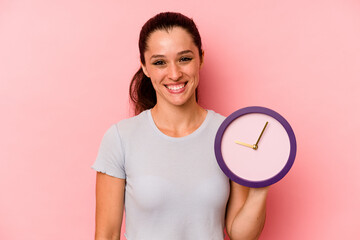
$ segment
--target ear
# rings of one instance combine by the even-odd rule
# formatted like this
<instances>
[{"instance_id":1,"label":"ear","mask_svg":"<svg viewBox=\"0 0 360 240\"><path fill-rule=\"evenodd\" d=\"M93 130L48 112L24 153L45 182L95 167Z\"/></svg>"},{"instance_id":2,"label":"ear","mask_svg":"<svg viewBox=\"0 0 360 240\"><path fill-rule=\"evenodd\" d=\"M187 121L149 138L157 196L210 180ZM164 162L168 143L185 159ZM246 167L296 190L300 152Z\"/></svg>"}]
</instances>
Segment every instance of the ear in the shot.
<instances>
[{"instance_id":1,"label":"ear","mask_svg":"<svg viewBox=\"0 0 360 240\"><path fill-rule=\"evenodd\" d=\"M145 75L149 78L150 78L145 65L142 64L140 60L141 67Z\"/></svg>"},{"instance_id":2,"label":"ear","mask_svg":"<svg viewBox=\"0 0 360 240\"><path fill-rule=\"evenodd\" d=\"M200 63L200 68L202 68L204 60L204 50L202 50L201 62Z\"/></svg>"}]
</instances>

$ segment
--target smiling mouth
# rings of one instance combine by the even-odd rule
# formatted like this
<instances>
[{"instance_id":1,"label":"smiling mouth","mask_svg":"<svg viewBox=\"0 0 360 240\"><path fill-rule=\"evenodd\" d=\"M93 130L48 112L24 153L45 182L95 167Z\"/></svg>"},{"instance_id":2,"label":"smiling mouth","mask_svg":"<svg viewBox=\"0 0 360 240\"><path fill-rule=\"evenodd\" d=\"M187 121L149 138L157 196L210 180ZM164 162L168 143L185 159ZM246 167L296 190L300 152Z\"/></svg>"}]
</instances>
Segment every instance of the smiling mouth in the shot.
<instances>
[{"instance_id":1,"label":"smiling mouth","mask_svg":"<svg viewBox=\"0 0 360 240\"><path fill-rule=\"evenodd\" d=\"M184 88L186 86L187 82L179 84L177 84L165 85L166 88L170 90L178 90Z\"/></svg>"}]
</instances>

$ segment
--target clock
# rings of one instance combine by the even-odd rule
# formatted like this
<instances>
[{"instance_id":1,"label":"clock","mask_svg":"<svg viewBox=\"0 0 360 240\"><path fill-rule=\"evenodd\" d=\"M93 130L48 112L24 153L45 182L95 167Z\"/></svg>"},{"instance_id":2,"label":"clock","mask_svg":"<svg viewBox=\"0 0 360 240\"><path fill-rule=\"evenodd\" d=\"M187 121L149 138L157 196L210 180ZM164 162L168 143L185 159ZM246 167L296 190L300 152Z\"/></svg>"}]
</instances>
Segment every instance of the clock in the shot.
<instances>
[{"instance_id":1,"label":"clock","mask_svg":"<svg viewBox=\"0 0 360 240\"><path fill-rule=\"evenodd\" d=\"M297 147L295 135L288 121L278 113L268 108L257 106L253 106L240 109L234 112L225 119L220 126L216 134L214 147L215 149L215 154L218 164L223 172L233 181L244 186L256 188L265 187L274 184L283 178L289 171L294 163Z\"/></svg>"}]
</instances>

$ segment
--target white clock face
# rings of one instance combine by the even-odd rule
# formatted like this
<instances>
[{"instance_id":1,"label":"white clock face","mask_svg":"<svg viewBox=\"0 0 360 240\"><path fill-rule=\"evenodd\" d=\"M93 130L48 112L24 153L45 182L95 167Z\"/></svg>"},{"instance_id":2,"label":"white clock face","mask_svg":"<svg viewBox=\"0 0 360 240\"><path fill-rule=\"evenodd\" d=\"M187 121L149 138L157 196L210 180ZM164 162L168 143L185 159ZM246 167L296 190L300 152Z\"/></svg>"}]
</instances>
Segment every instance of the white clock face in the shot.
<instances>
[{"instance_id":1,"label":"white clock face","mask_svg":"<svg viewBox=\"0 0 360 240\"><path fill-rule=\"evenodd\" d=\"M248 113L237 118L231 122L225 131L221 141L221 152L225 163L230 170L239 177L251 181L264 181L278 174L285 166L289 158L290 150L290 141L287 133L282 124L272 117L262 113ZM257 145L258 148L256 150L248 146L237 143L235 141L247 144L251 146L255 145L263 129L265 129ZM268 123L265 128L266 121Z\"/></svg>"}]
</instances>

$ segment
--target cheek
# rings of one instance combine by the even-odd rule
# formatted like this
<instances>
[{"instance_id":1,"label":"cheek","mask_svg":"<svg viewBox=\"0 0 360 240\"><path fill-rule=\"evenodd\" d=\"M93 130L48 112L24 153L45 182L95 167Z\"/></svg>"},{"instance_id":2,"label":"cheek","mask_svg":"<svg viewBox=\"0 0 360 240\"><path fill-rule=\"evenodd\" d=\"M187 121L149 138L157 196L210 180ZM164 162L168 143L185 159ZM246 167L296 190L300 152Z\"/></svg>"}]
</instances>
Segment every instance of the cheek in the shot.
<instances>
[{"instance_id":1,"label":"cheek","mask_svg":"<svg viewBox=\"0 0 360 240\"><path fill-rule=\"evenodd\" d=\"M149 78L150 77L152 82L155 83L159 82L164 76L164 70L160 69L157 69L152 68L148 69Z\"/></svg>"},{"instance_id":2,"label":"cheek","mask_svg":"<svg viewBox=\"0 0 360 240\"><path fill-rule=\"evenodd\" d=\"M194 64L189 65L185 67L184 72L185 70L187 74L191 76L198 76L199 74L200 68L198 63L194 63Z\"/></svg>"},{"instance_id":3,"label":"cheek","mask_svg":"<svg viewBox=\"0 0 360 240\"><path fill-rule=\"evenodd\" d=\"M159 88L158 86L160 81L159 80L155 78L151 78L151 82L153 86L153 87L155 90Z\"/></svg>"},{"instance_id":4,"label":"cheek","mask_svg":"<svg viewBox=\"0 0 360 240\"><path fill-rule=\"evenodd\" d=\"M192 79L193 77L196 82L200 81L199 80L199 69L197 68L193 68L188 70L190 71L188 72L191 77L192 75Z\"/></svg>"}]
</instances>

